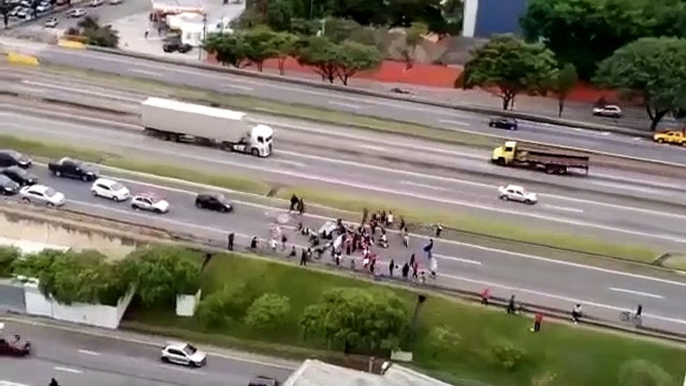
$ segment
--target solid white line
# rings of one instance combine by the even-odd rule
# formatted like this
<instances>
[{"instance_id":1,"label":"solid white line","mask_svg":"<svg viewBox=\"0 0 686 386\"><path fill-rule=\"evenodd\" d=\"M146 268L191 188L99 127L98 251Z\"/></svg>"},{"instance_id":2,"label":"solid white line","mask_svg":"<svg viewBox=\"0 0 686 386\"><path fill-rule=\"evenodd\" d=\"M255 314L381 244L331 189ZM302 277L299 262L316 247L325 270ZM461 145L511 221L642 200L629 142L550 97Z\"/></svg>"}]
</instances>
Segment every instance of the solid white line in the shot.
<instances>
[{"instance_id":1,"label":"solid white line","mask_svg":"<svg viewBox=\"0 0 686 386\"><path fill-rule=\"evenodd\" d=\"M96 352L87 350L78 350L79 353L87 355L95 356L99 356L100 354Z\"/></svg>"},{"instance_id":2,"label":"solid white line","mask_svg":"<svg viewBox=\"0 0 686 386\"><path fill-rule=\"evenodd\" d=\"M132 98L114 94L111 90L107 90L95 87L89 87L89 89L84 88L80 89L76 88L39 82L28 80L22 80L21 83L45 88L49 88L71 92L81 94L96 96L101 98L118 100L128 102L136 103L140 103L144 100L140 98ZM100 92L96 91L92 91L95 89L100 89Z\"/></svg>"},{"instance_id":3,"label":"solid white line","mask_svg":"<svg viewBox=\"0 0 686 386\"><path fill-rule=\"evenodd\" d=\"M155 77L161 77L164 75L159 72L151 71L147 70L135 69L130 69L129 71L136 73L142 74Z\"/></svg>"},{"instance_id":4,"label":"solid white line","mask_svg":"<svg viewBox=\"0 0 686 386\"><path fill-rule=\"evenodd\" d=\"M664 296L649 293L638 291L628 289L624 289L615 287L609 287L608 290L617 292L621 292L635 295L653 298L660 299L664 299Z\"/></svg>"},{"instance_id":5,"label":"solid white line","mask_svg":"<svg viewBox=\"0 0 686 386\"><path fill-rule=\"evenodd\" d=\"M229 88L243 90L248 91L252 91L255 89L252 87L239 85L233 84L224 84L221 86Z\"/></svg>"},{"instance_id":6,"label":"solid white line","mask_svg":"<svg viewBox=\"0 0 686 386\"><path fill-rule=\"evenodd\" d=\"M359 109L363 107L361 106L344 102L331 101L327 102L331 105L334 105L348 108L355 109Z\"/></svg>"},{"instance_id":7,"label":"solid white line","mask_svg":"<svg viewBox=\"0 0 686 386\"><path fill-rule=\"evenodd\" d=\"M471 124L467 122L460 121L447 119L438 119L439 122L444 123L457 125L462 126L471 126Z\"/></svg>"},{"instance_id":8,"label":"solid white line","mask_svg":"<svg viewBox=\"0 0 686 386\"><path fill-rule=\"evenodd\" d=\"M440 191L448 191L448 189L434 186L426 184L417 183L412 181L401 181L401 184L406 185L418 187L435 190Z\"/></svg>"},{"instance_id":9,"label":"solid white line","mask_svg":"<svg viewBox=\"0 0 686 386\"><path fill-rule=\"evenodd\" d=\"M362 148L374 151L387 151L387 149L377 146L370 145L364 144L360 144L362 145L357 145L361 148Z\"/></svg>"},{"instance_id":10,"label":"solid white line","mask_svg":"<svg viewBox=\"0 0 686 386\"><path fill-rule=\"evenodd\" d=\"M541 206L557 210L573 212L578 213L584 213L584 211L582 209L566 207L559 206L547 204L544 204Z\"/></svg>"},{"instance_id":11,"label":"solid white line","mask_svg":"<svg viewBox=\"0 0 686 386\"><path fill-rule=\"evenodd\" d=\"M72 373L77 374L82 374L83 372L83 371L76 369L64 367L54 367L54 370Z\"/></svg>"},{"instance_id":12,"label":"solid white line","mask_svg":"<svg viewBox=\"0 0 686 386\"><path fill-rule=\"evenodd\" d=\"M483 265L482 262L478 261L460 258L449 256L438 254L433 254L433 256L442 259L448 260L469 264L481 266Z\"/></svg>"}]
</instances>

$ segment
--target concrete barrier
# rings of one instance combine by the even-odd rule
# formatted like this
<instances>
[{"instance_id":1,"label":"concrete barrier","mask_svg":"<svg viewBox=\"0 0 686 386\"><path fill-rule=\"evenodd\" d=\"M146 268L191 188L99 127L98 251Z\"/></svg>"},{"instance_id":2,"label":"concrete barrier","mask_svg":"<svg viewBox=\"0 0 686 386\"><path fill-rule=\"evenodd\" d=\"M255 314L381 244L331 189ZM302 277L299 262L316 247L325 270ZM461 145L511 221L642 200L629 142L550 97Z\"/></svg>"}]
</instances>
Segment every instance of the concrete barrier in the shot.
<instances>
[{"instance_id":1,"label":"concrete barrier","mask_svg":"<svg viewBox=\"0 0 686 386\"><path fill-rule=\"evenodd\" d=\"M609 132L627 135L645 137L651 137L651 133L644 131L614 126L556 118L530 113L514 111L505 111L501 109L483 106L442 102L434 101L429 99L376 91L366 89L314 81L306 79L276 75L241 69L232 68L209 64L183 61L154 55L93 46L87 46L88 50L163 63L183 66L222 73L262 79L263 80L294 84L309 87L353 94L401 101L421 104L436 107L489 115L496 115L556 125L574 127L590 130Z\"/></svg>"},{"instance_id":2,"label":"concrete barrier","mask_svg":"<svg viewBox=\"0 0 686 386\"><path fill-rule=\"evenodd\" d=\"M38 58L35 57L35 56L18 53L14 53L10 52L11 53L7 53L7 61L12 64L24 65L33 66L38 66L39 64Z\"/></svg>"},{"instance_id":3,"label":"concrete barrier","mask_svg":"<svg viewBox=\"0 0 686 386\"><path fill-rule=\"evenodd\" d=\"M59 41L58 39L58 46L65 48L76 49L86 49L86 45L83 43L76 41L64 39L60 39Z\"/></svg>"}]
</instances>

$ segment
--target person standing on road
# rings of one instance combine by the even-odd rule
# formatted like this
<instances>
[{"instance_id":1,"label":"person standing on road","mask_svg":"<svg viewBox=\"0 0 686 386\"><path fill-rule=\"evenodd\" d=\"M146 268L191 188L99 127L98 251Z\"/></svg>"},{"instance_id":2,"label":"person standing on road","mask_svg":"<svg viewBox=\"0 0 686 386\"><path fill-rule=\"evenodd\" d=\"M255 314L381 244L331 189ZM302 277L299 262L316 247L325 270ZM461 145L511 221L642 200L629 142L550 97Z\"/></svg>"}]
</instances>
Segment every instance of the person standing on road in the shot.
<instances>
[{"instance_id":1,"label":"person standing on road","mask_svg":"<svg viewBox=\"0 0 686 386\"><path fill-rule=\"evenodd\" d=\"M395 262L392 258L389 264L389 276L392 277L393 277L393 272L395 268Z\"/></svg>"},{"instance_id":2,"label":"person standing on road","mask_svg":"<svg viewBox=\"0 0 686 386\"><path fill-rule=\"evenodd\" d=\"M307 253L305 249L303 248L301 252L300 266L306 266L307 264Z\"/></svg>"},{"instance_id":3,"label":"person standing on road","mask_svg":"<svg viewBox=\"0 0 686 386\"><path fill-rule=\"evenodd\" d=\"M516 306L515 299L515 295L511 295L511 296L508 303L507 309L506 309L508 314L515 314L516 312Z\"/></svg>"},{"instance_id":4,"label":"person standing on road","mask_svg":"<svg viewBox=\"0 0 686 386\"><path fill-rule=\"evenodd\" d=\"M427 259L431 259L432 257L432 252L434 244L434 243L433 239L430 239L428 244L425 245L424 249L423 249L426 254Z\"/></svg>"},{"instance_id":5,"label":"person standing on road","mask_svg":"<svg viewBox=\"0 0 686 386\"><path fill-rule=\"evenodd\" d=\"M431 258L430 263L430 275L431 279L435 280L437 276L437 259L435 258Z\"/></svg>"},{"instance_id":6,"label":"person standing on road","mask_svg":"<svg viewBox=\"0 0 686 386\"><path fill-rule=\"evenodd\" d=\"M541 328L541 324L543 320L544 315L540 312L536 312L534 318L534 324L532 328L529 330L532 332L537 333L539 332Z\"/></svg>"},{"instance_id":7,"label":"person standing on road","mask_svg":"<svg viewBox=\"0 0 686 386\"><path fill-rule=\"evenodd\" d=\"M581 304L576 304L573 308L571 315L572 315L572 319L574 324L577 324L580 319L583 315L583 312Z\"/></svg>"},{"instance_id":8,"label":"person standing on road","mask_svg":"<svg viewBox=\"0 0 686 386\"><path fill-rule=\"evenodd\" d=\"M409 273L410 269L410 266L407 261L403 266L402 269L402 276L404 280L407 280L408 278Z\"/></svg>"},{"instance_id":9,"label":"person standing on road","mask_svg":"<svg viewBox=\"0 0 686 386\"><path fill-rule=\"evenodd\" d=\"M490 288L485 288L481 293L480 295L481 299L481 304L487 306L489 303L491 295L491 291Z\"/></svg>"},{"instance_id":10,"label":"person standing on road","mask_svg":"<svg viewBox=\"0 0 686 386\"><path fill-rule=\"evenodd\" d=\"M147 30L144 33L144 39L146 39L147 41L149 34L149 29L145 29Z\"/></svg>"},{"instance_id":11,"label":"person standing on road","mask_svg":"<svg viewBox=\"0 0 686 386\"><path fill-rule=\"evenodd\" d=\"M305 210L305 206L304 201L301 197L298 203L298 211L301 216L302 216Z\"/></svg>"},{"instance_id":12,"label":"person standing on road","mask_svg":"<svg viewBox=\"0 0 686 386\"><path fill-rule=\"evenodd\" d=\"M227 240L227 248L229 251L233 251L234 247L234 241L235 235L232 231L231 233L229 233Z\"/></svg>"},{"instance_id":13,"label":"person standing on road","mask_svg":"<svg viewBox=\"0 0 686 386\"><path fill-rule=\"evenodd\" d=\"M284 251L287 249L287 245L286 245L288 240L287 236L284 234L282 234L281 239L281 246Z\"/></svg>"},{"instance_id":14,"label":"person standing on road","mask_svg":"<svg viewBox=\"0 0 686 386\"><path fill-rule=\"evenodd\" d=\"M293 194L290 200L289 214L290 213L294 211L295 211L296 207L300 201L296 194Z\"/></svg>"},{"instance_id":15,"label":"person standing on road","mask_svg":"<svg viewBox=\"0 0 686 386\"><path fill-rule=\"evenodd\" d=\"M255 250L257 249L258 245L258 238L259 237L255 236L251 239L250 244L250 249L254 251Z\"/></svg>"}]
</instances>

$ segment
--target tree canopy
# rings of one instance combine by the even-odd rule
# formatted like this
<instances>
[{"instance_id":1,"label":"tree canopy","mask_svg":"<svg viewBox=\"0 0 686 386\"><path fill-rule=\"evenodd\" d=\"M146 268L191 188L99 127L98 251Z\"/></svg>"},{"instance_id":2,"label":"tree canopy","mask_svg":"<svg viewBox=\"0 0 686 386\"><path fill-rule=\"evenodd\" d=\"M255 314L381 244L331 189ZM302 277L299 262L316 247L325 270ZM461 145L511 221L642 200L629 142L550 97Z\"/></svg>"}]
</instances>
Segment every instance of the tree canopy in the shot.
<instances>
[{"instance_id":1,"label":"tree canopy","mask_svg":"<svg viewBox=\"0 0 686 386\"><path fill-rule=\"evenodd\" d=\"M118 46L119 40L118 31L114 30L110 25L102 26L99 24L99 20L95 17L88 16L79 21L76 27L72 27L68 29L67 34L74 37L81 37L85 44L96 46L115 48Z\"/></svg>"},{"instance_id":2,"label":"tree canopy","mask_svg":"<svg viewBox=\"0 0 686 386\"><path fill-rule=\"evenodd\" d=\"M284 318L288 315L291 309L290 301L288 297L279 294L267 293L256 299L246 311L245 319L245 323L258 331L267 333L271 330L275 329L284 322Z\"/></svg>"},{"instance_id":3,"label":"tree canopy","mask_svg":"<svg viewBox=\"0 0 686 386\"><path fill-rule=\"evenodd\" d=\"M628 99L640 98L644 104L647 113L651 120L651 130L655 130L659 122L667 113L672 112L677 115L680 110L686 109L686 51L686 40L674 38L642 38L619 49L610 57L600 63L594 82L602 86L618 90L622 96Z\"/></svg>"},{"instance_id":4,"label":"tree canopy","mask_svg":"<svg viewBox=\"0 0 686 386\"><path fill-rule=\"evenodd\" d=\"M406 308L406 304L396 294L383 290L369 290L357 288L337 288L325 292L320 303L307 307L301 320L301 324L307 336L316 336L325 340L328 344L341 348L346 352L350 352L354 350L398 349L401 342L407 334L409 326L409 312Z\"/></svg>"},{"instance_id":5,"label":"tree canopy","mask_svg":"<svg viewBox=\"0 0 686 386\"><path fill-rule=\"evenodd\" d=\"M558 116L561 117L564 109L565 102L569 94L574 88L579 80L575 65L569 63L557 72L552 84L552 91L556 94L558 101Z\"/></svg>"},{"instance_id":6,"label":"tree canopy","mask_svg":"<svg viewBox=\"0 0 686 386\"><path fill-rule=\"evenodd\" d=\"M556 61L553 53L542 44L529 44L511 35L495 35L489 42L473 51L471 60L465 66L462 74L456 81L456 87L461 87L467 89L475 87L498 88L503 109L513 108L516 95L523 92L532 93L542 93L549 89L556 75Z\"/></svg>"}]
</instances>

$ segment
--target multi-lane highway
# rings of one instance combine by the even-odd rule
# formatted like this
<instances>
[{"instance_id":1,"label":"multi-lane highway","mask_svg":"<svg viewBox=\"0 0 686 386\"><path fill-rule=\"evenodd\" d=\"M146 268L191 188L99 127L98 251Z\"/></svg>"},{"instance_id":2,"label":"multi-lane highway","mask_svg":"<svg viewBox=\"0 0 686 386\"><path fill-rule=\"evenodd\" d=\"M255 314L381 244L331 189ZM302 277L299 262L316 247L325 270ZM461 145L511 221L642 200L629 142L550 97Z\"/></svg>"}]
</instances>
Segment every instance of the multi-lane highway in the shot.
<instances>
[{"instance_id":1,"label":"multi-lane highway","mask_svg":"<svg viewBox=\"0 0 686 386\"><path fill-rule=\"evenodd\" d=\"M233 75L140 59L82 50L70 50L57 47L7 39L3 39L0 44L7 51L18 51L37 56L42 62L160 81L232 94L245 95L291 103L305 104L353 113L400 120L439 127L449 130L468 130L502 135L501 131L489 128L485 125L487 118L481 115L457 111L453 109L434 107L413 103L325 90L304 86ZM684 164L686 160L682 149L666 147L657 147L638 138L626 137L605 132L591 132L576 128L526 122L521 122L519 132L507 134L511 137L561 145Z\"/></svg>"},{"instance_id":2,"label":"multi-lane highway","mask_svg":"<svg viewBox=\"0 0 686 386\"><path fill-rule=\"evenodd\" d=\"M215 174L227 173L284 184L318 188L346 195L364 195L375 201L390 199L401 204L421 207L428 211L454 211L456 215L493 218L508 225L526 221L529 227L577 234L658 246L664 249L679 249L686 240L684 187L679 180L599 168L595 168L590 178L558 177L527 171L504 169L487 163L488 153L390 136L376 135L345 128L336 128L270 117L258 117L261 121L271 124L277 129L275 156L265 160L180 144L164 142L143 136L135 117L91 117L83 110L52 112L47 105L29 104L6 106L2 111L6 118L0 122L0 132L79 146L134 158L192 168ZM109 93L113 99L98 101L97 91L80 85L77 93L42 83L41 95L76 97L83 103L99 103L134 110L142 95ZM540 194L541 203L533 207L498 201L497 186L511 182L522 183Z\"/></svg>"},{"instance_id":3,"label":"multi-lane highway","mask_svg":"<svg viewBox=\"0 0 686 386\"><path fill-rule=\"evenodd\" d=\"M480 291L485 287L491 287L497 295L506 296L514 292L521 300L568 309L576 302L583 303L589 313L611 320L617 320L620 311L633 308L638 304L644 304L646 325L677 331L686 331L686 301L682 296L686 282L678 276L645 269L630 273L610 268L594 267L551 259L536 255L519 253L452 240L437 240L435 255L438 260L439 283L451 287ZM225 214L196 209L193 204L195 194L208 188L186 186L177 182L171 185L151 179L142 180L124 173L111 171L106 174L127 185L132 192L152 192L167 199L172 205L171 212L162 216L132 210L129 203L116 203L92 196L87 183L53 177L42 166L36 166L33 171L41 181L64 193L68 200L65 208L91 215L96 215L143 225L160 227L224 245L228 232L235 232L239 244L245 245L250 237L255 236L266 239L275 220L284 222L282 230L289 236L289 243L294 243L299 249L308 243L294 230L299 222L312 229L318 229L327 219L314 214L285 216L285 202L275 207L249 196L229 194L235 199L236 212ZM393 233L390 237L391 248L379 251L382 261L378 266L385 271L390 258L401 264L414 252L421 256L421 249L428 238L424 235L412 235L409 249L402 247L400 238ZM5 200L18 201L14 196Z\"/></svg>"},{"instance_id":4,"label":"multi-lane highway","mask_svg":"<svg viewBox=\"0 0 686 386\"><path fill-rule=\"evenodd\" d=\"M299 364L286 361L255 357L250 355L210 349L207 366L199 369L191 369L162 363L159 359L160 350L167 342L163 339L116 331L105 331L86 327L52 326L29 320L4 321L6 333L19 335L33 344L36 352L29 358L0 358L0 385L3 381L28 386L46 386L53 377L62 385L77 386L107 385L148 386L245 386L252 376L265 375L284 381Z\"/></svg>"}]
</instances>

